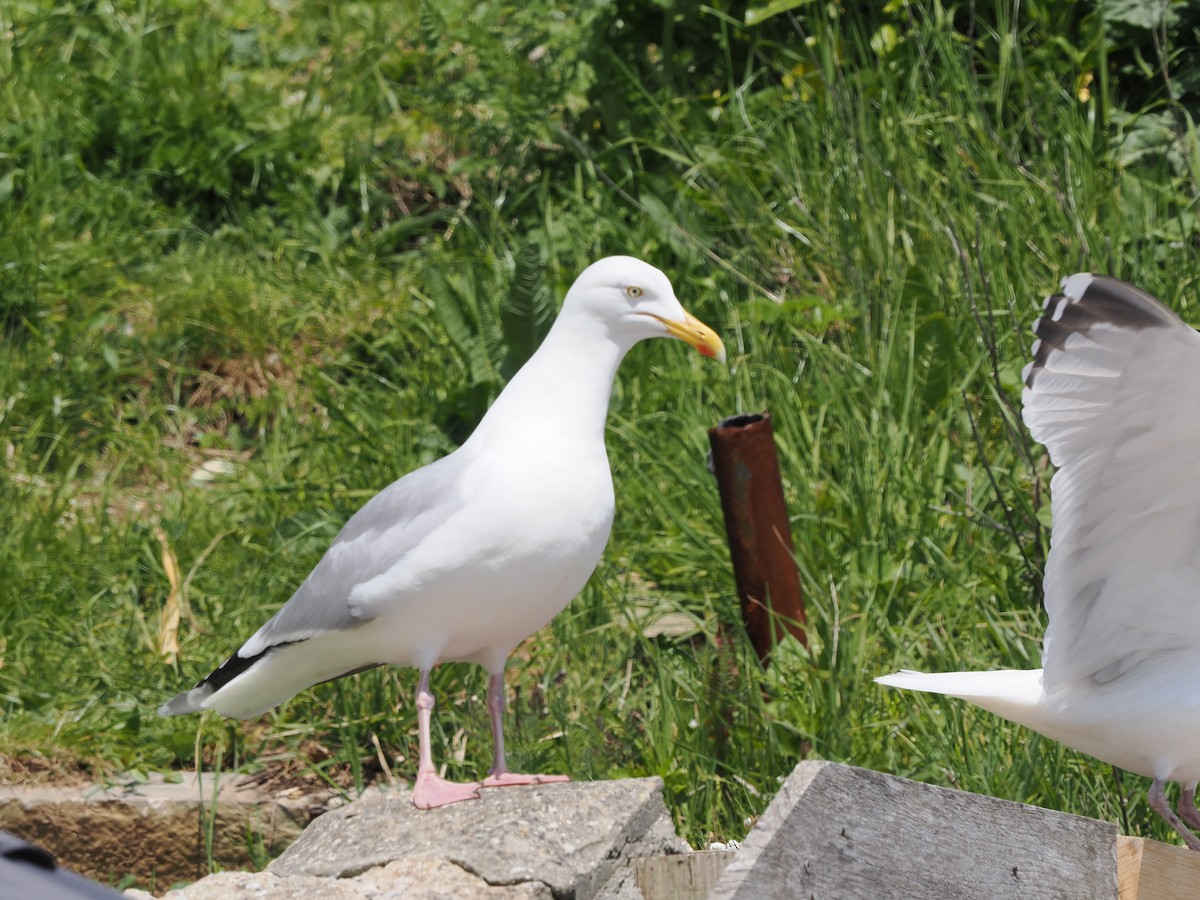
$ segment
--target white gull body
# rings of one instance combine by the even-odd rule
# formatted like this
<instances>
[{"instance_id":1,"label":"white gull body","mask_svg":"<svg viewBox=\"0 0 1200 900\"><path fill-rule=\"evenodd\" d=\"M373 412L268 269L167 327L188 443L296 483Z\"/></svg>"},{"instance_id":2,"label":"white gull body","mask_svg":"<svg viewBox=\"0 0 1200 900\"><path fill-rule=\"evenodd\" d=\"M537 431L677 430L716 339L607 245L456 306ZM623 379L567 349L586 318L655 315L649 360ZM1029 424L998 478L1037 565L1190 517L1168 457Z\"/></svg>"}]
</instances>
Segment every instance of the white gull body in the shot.
<instances>
[{"instance_id":1,"label":"white gull body","mask_svg":"<svg viewBox=\"0 0 1200 900\"><path fill-rule=\"evenodd\" d=\"M1023 417L1034 438L1046 446L1057 469L1051 483L1053 525L1043 588L1048 619L1042 669L928 674L906 671L875 679L881 684L960 698L1115 766L1153 779L1149 801L1194 850L1200 843L1188 827L1200 828L1194 795L1200 771L1200 557L1200 335L1152 296L1125 282L1099 275L1075 274L1045 303L1031 362L1024 371ZM1182 783L1177 816L1164 799L1165 781Z\"/></svg>"},{"instance_id":2,"label":"white gull body","mask_svg":"<svg viewBox=\"0 0 1200 900\"><path fill-rule=\"evenodd\" d=\"M417 696L421 754L413 801L426 808L477 796L479 784L454 784L440 779L433 769L428 733L434 697L428 691L429 670L440 661L466 661L484 666L491 674L488 702L495 746L494 765L483 786L539 782L562 776L520 776L508 771L503 750L504 664L512 649L563 609L590 577L608 540L614 514L614 494L604 440L606 414L615 372L628 349L644 338L667 336L685 340L705 354L724 360L724 349L716 334L682 309L665 274L631 257L610 257L593 264L578 277L544 342L504 389L469 439L453 453L401 478L366 503L348 522L294 596L230 658L195 687L166 702L159 713L174 715L210 709L238 719L258 715L313 684L382 664L418 667L421 673Z\"/></svg>"}]
</instances>

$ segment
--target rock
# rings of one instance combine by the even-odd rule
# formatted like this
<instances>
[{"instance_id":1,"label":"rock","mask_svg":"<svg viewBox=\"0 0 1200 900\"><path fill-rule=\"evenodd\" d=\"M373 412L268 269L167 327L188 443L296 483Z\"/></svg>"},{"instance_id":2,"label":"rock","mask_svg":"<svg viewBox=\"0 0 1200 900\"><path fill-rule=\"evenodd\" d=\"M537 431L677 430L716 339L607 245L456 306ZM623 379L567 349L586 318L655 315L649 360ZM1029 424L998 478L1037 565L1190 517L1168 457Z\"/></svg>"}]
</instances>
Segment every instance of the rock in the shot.
<instances>
[{"instance_id":1,"label":"rock","mask_svg":"<svg viewBox=\"0 0 1200 900\"><path fill-rule=\"evenodd\" d=\"M320 817L267 871L286 877L309 875L351 877L372 868L416 855L445 860L477 875L490 885L543 884L558 898L636 897L628 864L631 857L679 852L683 849L662 799L662 783L657 779L630 780L571 783L483 790L481 799L422 812L412 806L408 794L364 799Z\"/></svg>"},{"instance_id":2,"label":"rock","mask_svg":"<svg viewBox=\"0 0 1200 900\"><path fill-rule=\"evenodd\" d=\"M194 773L187 773L180 783L167 783L156 773L147 781L67 788L48 786L0 786L0 827L51 851L60 864L104 884L131 873L144 883L164 885L198 879L209 872L204 835L216 791L216 817L213 832L213 859L224 868L251 868L250 841L259 841L267 854L280 854L329 800L331 792L303 796L265 791L239 776L223 776L217 786L210 775L198 781Z\"/></svg>"},{"instance_id":3,"label":"rock","mask_svg":"<svg viewBox=\"0 0 1200 900\"><path fill-rule=\"evenodd\" d=\"M355 878L340 879L333 877L305 875L281 876L270 873L225 872L211 875L188 887L167 893L162 900L236 900L242 898L257 900L294 900L305 896L325 900L468 900L553 900L553 894L545 884L527 882L509 886L490 886L482 879L447 861L429 857L415 857L371 869Z\"/></svg>"},{"instance_id":4,"label":"rock","mask_svg":"<svg viewBox=\"0 0 1200 900\"><path fill-rule=\"evenodd\" d=\"M480 799L428 811L414 809L408 794L370 796L319 817L294 844L263 873L220 873L165 896L171 900L212 900L243 897L264 900L298 897L453 900L644 900L634 881L630 861L636 858L684 852L686 846L677 836L662 799L662 781L655 779L585 782L484 790Z\"/></svg>"},{"instance_id":5,"label":"rock","mask_svg":"<svg viewBox=\"0 0 1200 900\"><path fill-rule=\"evenodd\" d=\"M796 768L739 849L710 896L712 900L726 900L786 896L874 900L881 897L920 897L926 900L994 900L1060 897L1117 898L1116 860L1117 828L1112 824L827 762L805 761Z\"/></svg>"}]
</instances>

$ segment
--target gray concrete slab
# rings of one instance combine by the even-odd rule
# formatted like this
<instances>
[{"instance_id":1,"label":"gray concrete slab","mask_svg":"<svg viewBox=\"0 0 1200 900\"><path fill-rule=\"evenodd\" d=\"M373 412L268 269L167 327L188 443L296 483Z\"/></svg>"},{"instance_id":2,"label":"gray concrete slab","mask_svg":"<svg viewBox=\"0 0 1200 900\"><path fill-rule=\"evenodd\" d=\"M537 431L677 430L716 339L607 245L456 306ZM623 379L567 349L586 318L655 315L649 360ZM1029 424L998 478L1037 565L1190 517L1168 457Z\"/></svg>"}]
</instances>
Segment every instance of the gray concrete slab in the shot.
<instances>
[{"instance_id":1,"label":"gray concrete slab","mask_svg":"<svg viewBox=\"0 0 1200 900\"><path fill-rule=\"evenodd\" d=\"M363 799L319 818L268 870L275 875L351 877L381 865L418 856L446 860L494 885L545 884L557 899L590 900L594 898L638 897L629 866L631 857L679 852L685 847L675 833L663 801L661 780L653 778L546 785L483 790L481 799L425 811L414 809L407 794Z\"/></svg>"}]
</instances>

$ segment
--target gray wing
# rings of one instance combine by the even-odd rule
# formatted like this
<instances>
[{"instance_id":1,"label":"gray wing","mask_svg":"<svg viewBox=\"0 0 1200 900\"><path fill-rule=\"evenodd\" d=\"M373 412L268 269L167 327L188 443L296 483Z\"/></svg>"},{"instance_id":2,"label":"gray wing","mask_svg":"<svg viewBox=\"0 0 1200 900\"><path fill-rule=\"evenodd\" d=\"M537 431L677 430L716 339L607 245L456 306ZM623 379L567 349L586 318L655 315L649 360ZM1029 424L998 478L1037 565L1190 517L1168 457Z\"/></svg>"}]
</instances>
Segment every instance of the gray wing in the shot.
<instances>
[{"instance_id":1,"label":"gray wing","mask_svg":"<svg viewBox=\"0 0 1200 900\"><path fill-rule=\"evenodd\" d=\"M1039 338L1026 371L1022 415L1034 438L1046 446L1057 469L1051 488L1053 521L1051 549L1045 572L1045 603L1049 620L1043 659L1048 695L1076 681L1109 682L1147 661L1200 646L1200 604L1197 597L1200 532L1200 336L1153 296L1116 279L1080 273L1064 280L1061 293L1049 297L1035 331Z\"/></svg>"},{"instance_id":2,"label":"gray wing","mask_svg":"<svg viewBox=\"0 0 1200 900\"><path fill-rule=\"evenodd\" d=\"M373 617L350 601L353 588L382 574L462 507L459 472L466 459L456 452L404 476L370 499L343 527L319 562L285 605L244 644L236 655L244 659L258 656L271 647L363 625Z\"/></svg>"}]
</instances>

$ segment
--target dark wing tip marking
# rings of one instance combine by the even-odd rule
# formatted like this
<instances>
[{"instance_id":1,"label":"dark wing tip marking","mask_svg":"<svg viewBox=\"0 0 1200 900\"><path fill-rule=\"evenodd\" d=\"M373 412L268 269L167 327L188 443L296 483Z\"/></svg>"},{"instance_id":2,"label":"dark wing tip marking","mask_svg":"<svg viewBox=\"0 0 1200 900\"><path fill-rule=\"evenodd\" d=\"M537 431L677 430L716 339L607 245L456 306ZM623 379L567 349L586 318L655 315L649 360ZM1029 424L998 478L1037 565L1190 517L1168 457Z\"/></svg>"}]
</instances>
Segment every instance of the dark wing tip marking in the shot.
<instances>
[{"instance_id":1,"label":"dark wing tip marking","mask_svg":"<svg viewBox=\"0 0 1200 900\"><path fill-rule=\"evenodd\" d=\"M1169 327L1182 323L1178 316L1151 294L1131 284L1108 276L1092 274L1085 276L1087 280L1081 294L1072 297L1075 275L1064 281L1064 294L1079 306L1088 310L1097 321L1105 321L1118 327L1139 330L1154 327Z\"/></svg>"},{"instance_id":2,"label":"dark wing tip marking","mask_svg":"<svg viewBox=\"0 0 1200 900\"><path fill-rule=\"evenodd\" d=\"M300 641L285 641L268 647L259 653L249 657L242 657L236 652L195 686L196 688L209 687L213 693L221 689L249 669L258 661L278 648L291 644L300 643Z\"/></svg>"},{"instance_id":3,"label":"dark wing tip marking","mask_svg":"<svg viewBox=\"0 0 1200 900\"><path fill-rule=\"evenodd\" d=\"M196 685L197 689L208 687L210 695L221 689L247 671L258 661L283 647L301 643L306 639L284 641L270 646L254 656L244 658L235 653ZM383 665L382 663L373 662L361 665L318 682L323 683L359 673Z\"/></svg>"},{"instance_id":4,"label":"dark wing tip marking","mask_svg":"<svg viewBox=\"0 0 1200 900\"><path fill-rule=\"evenodd\" d=\"M1149 328L1161 328L1184 324L1173 312L1152 295L1130 284L1108 276L1080 273L1063 280L1062 291L1046 297L1043 315L1035 325L1034 332L1038 339L1033 346L1033 360L1025 380L1026 387L1032 387L1037 374L1044 368L1049 357L1054 352L1063 350L1071 334L1086 334L1097 324L1106 324L1121 329L1140 331Z\"/></svg>"}]
</instances>

